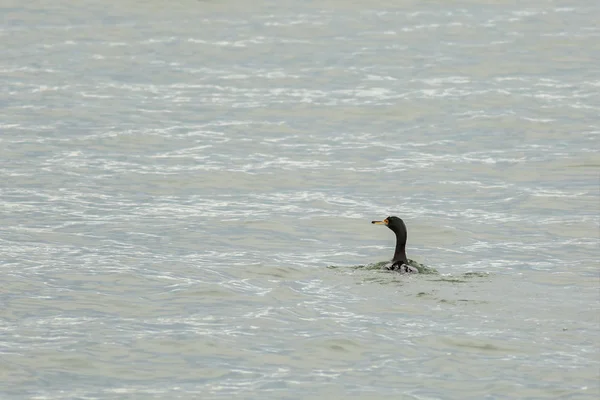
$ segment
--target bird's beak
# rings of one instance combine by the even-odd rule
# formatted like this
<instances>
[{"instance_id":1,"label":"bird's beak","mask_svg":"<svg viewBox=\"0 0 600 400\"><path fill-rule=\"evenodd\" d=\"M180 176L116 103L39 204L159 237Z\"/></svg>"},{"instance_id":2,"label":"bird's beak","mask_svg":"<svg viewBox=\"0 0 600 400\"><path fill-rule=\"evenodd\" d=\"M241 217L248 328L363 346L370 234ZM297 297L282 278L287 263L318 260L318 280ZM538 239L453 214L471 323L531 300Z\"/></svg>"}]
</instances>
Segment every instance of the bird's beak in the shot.
<instances>
[{"instance_id":1,"label":"bird's beak","mask_svg":"<svg viewBox=\"0 0 600 400\"><path fill-rule=\"evenodd\" d=\"M387 225L388 223L388 219L386 218L385 220L381 221L372 221L372 224Z\"/></svg>"}]
</instances>

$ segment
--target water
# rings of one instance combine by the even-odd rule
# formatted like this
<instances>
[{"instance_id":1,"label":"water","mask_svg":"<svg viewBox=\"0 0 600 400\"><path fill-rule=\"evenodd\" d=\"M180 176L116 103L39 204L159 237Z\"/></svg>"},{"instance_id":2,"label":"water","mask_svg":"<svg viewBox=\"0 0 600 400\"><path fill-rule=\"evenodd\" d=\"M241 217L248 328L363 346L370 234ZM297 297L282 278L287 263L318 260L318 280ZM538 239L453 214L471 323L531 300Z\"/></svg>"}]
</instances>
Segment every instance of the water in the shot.
<instances>
[{"instance_id":1,"label":"water","mask_svg":"<svg viewBox=\"0 0 600 400\"><path fill-rule=\"evenodd\" d=\"M2 2L0 78L0 266L3 280L0 295L0 392L2 399L215 398L596 399L600 394L599 308L600 108L600 7L593 1L462 2L286 1L255 3L238 1L121 2L11 1ZM390 215L402 216L409 229L408 257L438 269L439 275L406 276L355 266L384 261L393 255L393 232L369 222Z\"/></svg>"}]
</instances>

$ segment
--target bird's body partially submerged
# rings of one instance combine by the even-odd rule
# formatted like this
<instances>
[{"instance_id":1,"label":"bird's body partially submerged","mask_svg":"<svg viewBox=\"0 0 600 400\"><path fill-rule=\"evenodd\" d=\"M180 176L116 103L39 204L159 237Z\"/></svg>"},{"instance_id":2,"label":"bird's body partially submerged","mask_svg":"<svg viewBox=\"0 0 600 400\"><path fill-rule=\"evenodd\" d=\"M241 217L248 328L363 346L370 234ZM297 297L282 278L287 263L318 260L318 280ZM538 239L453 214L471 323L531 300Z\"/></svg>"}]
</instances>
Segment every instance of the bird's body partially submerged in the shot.
<instances>
[{"instance_id":1,"label":"bird's body partially submerged","mask_svg":"<svg viewBox=\"0 0 600 400\"><path fill-rule=\"evenodd\" d=\"M390 263L383 267L384 269L396 271L403 273L419 273L418 269L410 265L409 261L407 258L405 249L407 240L407 229L402 219L394 216L390 216L382 221L372 221L373 224L378 224L385 225L395 233L396 237L396 245L394 255Z\"/></svg>"},{"instance_id":2,"label":"bird's body partially submerged","mask_svg":"<svg viewBox=\"0 0 600 400\"><path fill-rule=\"evenodd\" d=\"M392 271L396 271L400 273L419 273L419 270L411 265L403 263L394 263L390 262L382 268Z\"/></svg>"}]
</instances>

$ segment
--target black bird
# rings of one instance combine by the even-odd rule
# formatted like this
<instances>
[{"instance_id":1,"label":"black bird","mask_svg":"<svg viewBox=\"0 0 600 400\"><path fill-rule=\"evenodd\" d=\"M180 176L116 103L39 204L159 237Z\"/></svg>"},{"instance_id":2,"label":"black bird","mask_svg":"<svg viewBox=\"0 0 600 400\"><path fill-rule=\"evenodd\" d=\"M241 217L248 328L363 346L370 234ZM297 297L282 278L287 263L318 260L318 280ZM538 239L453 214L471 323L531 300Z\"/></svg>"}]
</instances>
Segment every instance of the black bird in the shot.
<instances>
[{"instance_id":1,"label":"black bird","mask_svg":"<svg viewBox=\"0 0 600 400\"><path fill-rule=\"evenodd\" d=\"M402 219L395 216L390 216L382 221L372 221L372 224L378 224L385 225L395 233L396 237L396 245L393 259L383 268L396 271L403 273L419 273L418 269L410 265L409 261L407 258L405 249L407 240L407 229Z\"/></svg>"}]
</instances>

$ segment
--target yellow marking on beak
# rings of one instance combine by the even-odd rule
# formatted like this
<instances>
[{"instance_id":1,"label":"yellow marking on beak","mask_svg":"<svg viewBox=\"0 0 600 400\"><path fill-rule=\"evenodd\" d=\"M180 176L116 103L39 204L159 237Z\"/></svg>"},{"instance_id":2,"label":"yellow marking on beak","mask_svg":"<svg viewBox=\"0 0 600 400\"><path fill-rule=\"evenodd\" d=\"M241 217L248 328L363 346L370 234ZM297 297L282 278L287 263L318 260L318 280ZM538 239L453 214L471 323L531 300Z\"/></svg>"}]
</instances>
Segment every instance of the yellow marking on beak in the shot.
<instances>
[{"instance_id":1,"label":"yellow marking on beak","mask_svg":"<svg viewBox=\"0 0 600 400\"><path fill-rule=\"evenodd\" d=\"M388 220L386 219L382 221L372 221L372 224L374 224L387 225L388 224Z\"/></svg>"}]
</instances>

